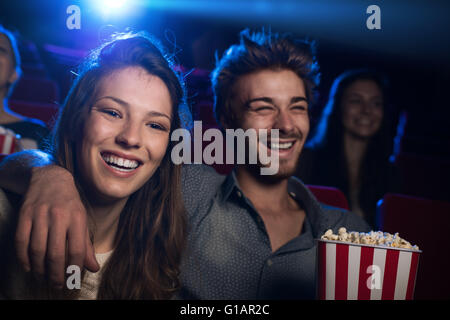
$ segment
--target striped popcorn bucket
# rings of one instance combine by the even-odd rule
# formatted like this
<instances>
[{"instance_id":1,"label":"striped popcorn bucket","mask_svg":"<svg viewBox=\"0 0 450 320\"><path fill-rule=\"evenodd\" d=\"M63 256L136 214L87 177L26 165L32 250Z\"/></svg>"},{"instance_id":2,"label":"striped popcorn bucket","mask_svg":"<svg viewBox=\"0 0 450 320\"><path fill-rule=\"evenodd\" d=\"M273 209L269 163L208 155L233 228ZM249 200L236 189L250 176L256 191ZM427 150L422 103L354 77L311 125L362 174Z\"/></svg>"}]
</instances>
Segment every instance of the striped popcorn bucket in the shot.
<instances>
[{"instance_id":1,"label":"striped popcorn bucket","mask_svg":"<svg viewBox=\"0 0 450 320\"><path fill-rule=\"evenodd\" d=\"M5 154L10 154L14 152L17 141L14 135L0 133L0 153Z\"/></svg>"},{"instance_id":2,"label":"striped popcorn bucket","mask_svg":"<svg viewBox=\"0 0 450 320\"><path fill-rule=\"evenodd\" d=\"M419 259L420 250L414 250L373 245L355 244L337 241L323 240L318 240L318 258L317 271L318 287L318 299L323 300L412 300L413 296Z\"/></svg>"}]
</instances>

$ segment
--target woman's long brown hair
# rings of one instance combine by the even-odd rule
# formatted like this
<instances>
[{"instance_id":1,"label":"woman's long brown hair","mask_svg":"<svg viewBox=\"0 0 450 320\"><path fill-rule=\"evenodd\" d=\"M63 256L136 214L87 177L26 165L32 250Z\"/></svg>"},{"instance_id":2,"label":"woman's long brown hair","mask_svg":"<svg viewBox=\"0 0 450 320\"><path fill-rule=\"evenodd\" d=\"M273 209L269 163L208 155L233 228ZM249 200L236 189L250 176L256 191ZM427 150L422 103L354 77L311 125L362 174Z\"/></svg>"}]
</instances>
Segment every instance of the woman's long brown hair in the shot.
<instances>
[{"instance_id":1,"label":"woman's long brown hair","mask_svg":"<svg viewBox=\"0 0 450 320\"><path fill-rule=\"evenodd\" d=\"M186 227L180 180L180 166L174 165L170 158L171 151L175 143L170 140L166 153L159 167L151 178L138 190L130 196L120 216L115 241L114 251L102 271L102 276L97 299L169 299L180 286L178 277L180 260L185 241ZM172 117L171 132L181 126L181 122L188 111L185 107L183 83L180 76L173 70L171 59L164 55L157 42L142 34L135 34L117 38L103 46L93 53L84 65L66 100L55 127L53 145L53 154L57 163L70 171L73 175L83 201L89 207L83 192L76 163L76 147L82 137L84 126L101 79L117 70L131 66L140 66L151 74L159 77L166 85L170 93L172 105Z\"/></svg>"}]
</instances>

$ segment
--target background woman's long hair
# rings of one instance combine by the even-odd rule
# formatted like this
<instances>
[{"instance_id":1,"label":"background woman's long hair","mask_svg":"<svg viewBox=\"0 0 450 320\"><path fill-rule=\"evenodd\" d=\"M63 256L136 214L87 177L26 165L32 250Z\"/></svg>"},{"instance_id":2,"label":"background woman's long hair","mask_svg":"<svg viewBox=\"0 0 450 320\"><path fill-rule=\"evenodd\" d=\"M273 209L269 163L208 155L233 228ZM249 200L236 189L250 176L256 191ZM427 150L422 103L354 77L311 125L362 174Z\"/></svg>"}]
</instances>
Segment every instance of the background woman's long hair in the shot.
<instances>
[{"instance_id":1,"label":"background woman's long hair","mask_svg":"<svg viewBox=\"0 0 450 320\"><path fill-rule=\"evenodd\" d=\"M185 221L183 201L181 196L180 175L181 167L173 164L170 155L175 142L170 141L166 153L159 167L143 187L130 196L120 216L114 250L107 263L102 270L102 278L98 293L98 299L168 299L179 287L179 265L185 240ZM180 76L173 71L171 59L163 54L159 44L154 40L142 34L128 35L105 44L92 54L88 60L82 65L82 69L66 100L54 131L53 152L56 162L70 171L73 175L81 196L85 203L89 207L78 179L79 175L76 163L76 146L83 135L84 126L101 79L119 69L131 66L140 66L151 74L160 77L169 89L172 105L172 115L171 132L181 126L181 121L188 119L183 83Z\"/></svg>"},{"instance_id":2,"label":"background woman's long hair","mask_svg":"<svg viewBox=\"0 0 450 320\"><path fill-rule=\"evenodd\" d=\"M389 157L392 153L393 141L392 128L393 116L389 100L388 85L387 79L382 75L374 71L365 69L347 71L336 78L330 91L329 99L315 130L313 135L306 146L317 151L320 161L315 172L320 176L313 183L334 186L343 191L349 200L348 169L343 145L344 129L342 122L342 109L341 104L344 90L357 80L370 80L375 82L379 87L383 95L384 114L380 128L370 139L366 152L362 160L362 165L360 169L361 187L359 194L360 207L369 215L368 222L373 224L376 204L385 189L387 182L384 173L388 172Z\"/></svg>"}]
</instances>

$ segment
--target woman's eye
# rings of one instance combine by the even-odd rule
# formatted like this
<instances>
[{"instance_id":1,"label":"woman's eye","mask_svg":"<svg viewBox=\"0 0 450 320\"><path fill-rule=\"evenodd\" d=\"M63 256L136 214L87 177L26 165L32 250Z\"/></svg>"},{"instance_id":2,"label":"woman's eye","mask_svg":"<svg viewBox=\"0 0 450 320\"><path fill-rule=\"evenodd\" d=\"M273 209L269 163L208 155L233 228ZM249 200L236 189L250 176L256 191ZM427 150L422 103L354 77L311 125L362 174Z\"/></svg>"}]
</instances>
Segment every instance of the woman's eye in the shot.
<instances>
[{"instance_id":1,"label":"woman's eye","mask_svg":"<svg viewBox=\"0 0 450 320\"><path fill-rule=\"evenodd\" d=\"M105 109L101 111L106 114L116 118L120 118L122 116L117 112L113 110Z\"/></svg>"},{"instance_id":2,"label":"woman's eye","mask_svg":"<svg viewBox=\"0 0 450 320\"><path fill-rule=\"evenodd\" d=\"M166 131L166 130L165 126L161 125L157 123L151 123L147 124L150 128L155 129L162 131Z\"/></svg>"},{"instance_id":3,"label":"woman's eye","mask_svg":"<svg viewBox=\"0 0 450 320\"><path fill-rule=\"evenodd\" d=\"M374 105L378 108L382 108L383 106L383 102L382 102L378 101L380 102L375 102Z\"/></svg>"}]
</instances>

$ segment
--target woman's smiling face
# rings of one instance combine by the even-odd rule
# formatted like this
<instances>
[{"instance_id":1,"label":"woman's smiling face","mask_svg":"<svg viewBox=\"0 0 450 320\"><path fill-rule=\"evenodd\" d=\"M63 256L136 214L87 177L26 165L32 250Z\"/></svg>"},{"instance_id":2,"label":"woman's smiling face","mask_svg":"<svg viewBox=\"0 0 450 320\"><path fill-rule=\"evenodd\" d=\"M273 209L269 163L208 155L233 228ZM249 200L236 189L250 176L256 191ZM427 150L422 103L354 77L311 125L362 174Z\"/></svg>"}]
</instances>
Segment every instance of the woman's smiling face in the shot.
<instances>
[{"instance_id":1,"label":"woman's smiling face","mask_svg":"<svg viewBox=\"0 0 450 320\"><path fill-rule=\"evenodd\" d=\"M167 86L160 78L149 73L141 67L128 67L114 72L101 80L98 92L91 107L84 129L82 141L78 148L78 167L89 196L94 196L97 201L107 201L125 199L144 185L146 181L152 177L165 155L168 146L172 115L172 102Z\"/></svg>"},{"instance_id":2,"label":"woman's smiling face","mask_svg":"<svg viewBox=\"0 0 450 320\"><path fill-rule=\"evenodd\" d=\"M362 138L371 138L380 128L384 114L384 105L382 92L377 83L371 80L357 80L345 89L341 102L342 112L342 121L345 131L355 136Z\"/></svg>"},{"instance_id":3,"label":"woman's smiling face","mask_svg":"<svg viewBox=\"0 0 450 320\"><path fill-rule=\"evenodd\" d=\"M7 93L10 85L14 83L18 79L18 75L15 68L14 61L14 55L13 50L9 41L5 34L0 33L0 97L3 98Z\"/></svg>"}]
</instances>

